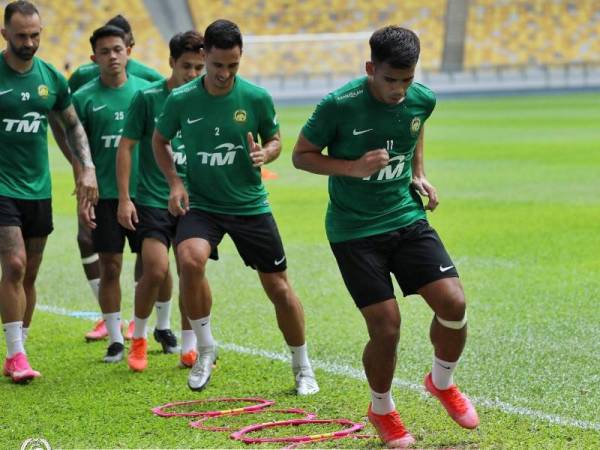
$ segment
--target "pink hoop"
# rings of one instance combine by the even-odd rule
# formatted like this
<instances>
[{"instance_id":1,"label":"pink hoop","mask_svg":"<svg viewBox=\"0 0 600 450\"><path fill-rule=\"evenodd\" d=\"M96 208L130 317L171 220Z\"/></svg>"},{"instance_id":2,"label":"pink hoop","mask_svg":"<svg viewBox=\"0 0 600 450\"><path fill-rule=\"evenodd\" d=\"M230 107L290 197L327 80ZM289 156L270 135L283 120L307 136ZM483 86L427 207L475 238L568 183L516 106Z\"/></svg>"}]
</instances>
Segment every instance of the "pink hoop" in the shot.
<instances>
[{"instance_id":1,"label":"pink hoop","mask_svg":"<svg viewBox=\"0 0 600 450\"><path fill-rule=\"evenodd\" d=\"M226 414L229 416L237 416L247 414L273 413L290 414L296 414L303 415L302 419L306 419L308 420L316 418L316 414L308 412L302 409L295 408L285 409L276 409L264 408L259 410L247 411L231 414ZM232 432L237 430L239 428L222 426L223 427L215 426L206 426L205 422L218 416L208 416L200 419L189 424L191 427L207 431L221 431Z\"/></svg>"},{"instance_id":2,"label":"pink hoop","mask_svg":"<svg viewBox=\"0 0 600 450\"><path fill-rule=\"evenodd\" d=\"M257 411L272 405L276 402L260 398L246 397L248 398L217 398L177 402L168 403L154 408L151 411L156 415L162 417L214 417L223 415L236 414ZM170 413L163 410L179 406L206 403L213 403L216 402L257 402L259 403L243 407L224 410L217 410L201 412L176 413Z\"/></svg>"},{"instance_id":3,"label":"pink hoop","mask_svg":"<svg viewBox=\"0 0 600 450\"><path fill-rule=\"evenodd\" d=\"M350 434L346 436L337 437L333 438L328 437L310 441L292 443L291 445L282 448L281 450L291 450L300 448L304 445L309 444L314 442L318 442L328 440L352 439L380 439L378 435L358 434Z\"/></svg>"},{"instance_id":4,"label":"pink hoop","mask_svg":"<svg viewBox=\"0 0 600 450\"><path fill-rule=\"evenodd\" d=\"M339 438L344 437L352 433L361 429L365 426L363 423L356 423L346 419L291 419L293 420L280 421L251 425L243 428L229 435L232 439L241 441L248 444L271 442L308 442ZM295 426L305 424L327 424L330 423L335 423L349 427L335 432L312 435L281 437L275 437L251 438L243 436L249 433L267 428L290 426Z\"/></svg>"}]
</instances>

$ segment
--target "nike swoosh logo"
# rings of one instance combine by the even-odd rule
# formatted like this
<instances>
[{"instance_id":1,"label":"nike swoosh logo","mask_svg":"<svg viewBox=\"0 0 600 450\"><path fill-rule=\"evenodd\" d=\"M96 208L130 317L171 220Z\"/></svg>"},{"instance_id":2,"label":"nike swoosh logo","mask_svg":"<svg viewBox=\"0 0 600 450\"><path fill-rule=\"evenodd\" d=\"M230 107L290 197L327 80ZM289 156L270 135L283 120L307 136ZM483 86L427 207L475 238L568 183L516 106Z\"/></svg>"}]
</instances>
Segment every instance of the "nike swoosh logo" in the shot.
<instances>
[{"instance_id":1,"label":"nike swoosh logo","mask_svg":"<svg viewBox=\"0 0 600 450\"><path fill-rule=\"evenodd\" d=\"M193 119L187 118L187 122L188 124L192 124L197 122L203 120L203 116L202 118Z\"/></svg>"},{"instance_id":2,"label":"nike swoosh logo","mask_svg":"<svg viewBox=\"0 0 600 450\"><path fill-rule=\"evenodd\" d=\"M101 110L105 108L106 108L107 105L103 105L99 107L93 107L93 112L96 112Z\"/></svg>"},{"instance_id":3,"label":"nike swoosh logo","mask_svg":"<svg viewBox=\"0 0 600 450\"><path fill-rule=\"evenodd\" d=\"M276 260L275 259L274 264L277 266L281 264L285 261L286 257L284 255L280 260Z\"/></svg>"},{"instance_id":4,"label":"nike swoosh logo","mask_svg":"<svg viewBox=\"0 0 600 450\"><path fill-rule=\"evenodd\" d=\"M13 91L13 89L8 89L10 90L0 91L0 96L3 95L4 95Z\"/></svg>"},{"instance_id":5,"label":"nike swoosh logo","mask_svg":"<svg viewBox=\"0 0 600 450\"><path fill-rule=\"evenodd\" d=\"M361 135L368 132L372 131L374 129L359 130L353 129L353 135L356 136Z\"/></svg>"},{"instance_id":6,"label":"nike swoosh logo","mask_svg":"<svg viewBox=\"0 0 600 450\"><path fill-rule=\"evenodd\" d=\"M439 267L440 272L442 272L442 273L447 271L453 268L455 266L453 265L447 267L443 267L441 264Z\"/></svg>"},{"instance_id":7,"label":"nike swoosh logo","mask_svg":"<svg viewBox=\"0 0 600 450\"><path fill-rule=\"evenodd\" d=\"M203 327L207 325L209 323L207 322L203 322L205 323L201 323L202 328Z\"/></svg>"}]
</instances>

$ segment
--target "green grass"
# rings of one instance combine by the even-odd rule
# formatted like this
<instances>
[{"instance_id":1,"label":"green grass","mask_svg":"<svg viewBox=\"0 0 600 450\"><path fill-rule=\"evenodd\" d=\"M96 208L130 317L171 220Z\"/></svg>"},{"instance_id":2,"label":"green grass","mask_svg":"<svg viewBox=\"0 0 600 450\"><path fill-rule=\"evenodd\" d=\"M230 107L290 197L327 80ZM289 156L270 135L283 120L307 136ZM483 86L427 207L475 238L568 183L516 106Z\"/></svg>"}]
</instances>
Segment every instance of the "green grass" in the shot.
<instances>
[{"instance_id":1,"label":"green grass","mask_svg":"<svg viewBox=\"0 0 600 450\"><path fill-rule=\"evenodd\" d=\"M418 296L400 299L403 322L394 398L405 422L422 447L511 448L600 448L600 312L599 308L600 188L600 98L597 94L441 100L426 127L426 164L428 176L440 191L441 205L430 217L459 268L469 303L469 340L455 378L477 402L482 424L477 432L458 429L435 401L416 390L432 361L428 330L432 314ZM281 177L266 184L288 255L290 277L305 307L310 355L317 363L321 393L307 399L294 396L290 365L281 359L287 352L270 306L253 271L245 268L228 239L220 248L221 260L208 266L214 298L213 320L214 334L223 345L218 366L207 390L199 395L186 388L186 372L176 368L177 356L159 354L157 345L152 343L148 370L142 374L129 373L126 364L108 365L101 363L106 344L85 344L82 337L92 322L38 310L27 343L31 362L45 377L27 386L14 386L5 380L0 383L0 404L6 409L0 420L0 448L16 448L28 437L46 437L55 448L92 447L247 448L224 434L191 429L186 418L164 419L151 416L150 407L171 401L226 396L257 396L275 400L279 408L300 407L326 418L364 419L370 395L365 381L350 375L361 372L361 352L367 337L363 322L346 291L325 238L323 218L327 202L326 178L294 170L289 159L293 142L312 108L298 107L279 109L285 148L280 159L271 166ZM55 231L50 238L38 282L38 303L75 311L97 311L79 263L75 239L76 224L70 170L53 149ZM132 313L132 257L126 254L123 282L125 318ZM380 445L373 440L314 443L305 447L373 448ZM230 423L247 424L241 417ZM223 418L213 424L227 425Z\"/></svg>"}]
</instances>

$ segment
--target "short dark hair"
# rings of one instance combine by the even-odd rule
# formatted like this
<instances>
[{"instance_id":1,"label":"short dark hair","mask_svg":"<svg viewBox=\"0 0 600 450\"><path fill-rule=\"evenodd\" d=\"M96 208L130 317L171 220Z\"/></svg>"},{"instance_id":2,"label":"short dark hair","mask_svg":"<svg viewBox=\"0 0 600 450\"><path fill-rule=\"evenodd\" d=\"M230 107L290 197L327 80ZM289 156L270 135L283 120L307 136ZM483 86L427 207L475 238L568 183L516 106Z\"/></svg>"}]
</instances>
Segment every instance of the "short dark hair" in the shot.
<instances>
[{"instance_id":1,"label":"short dark hair","mask_svg":"<svg viewBox=\"0 0 600 450\"><path fill-rule=\"evenodd\" d=\"M209 51L214 47L221 49L230 49L239 46L241 50L243 46L242 36L240 29L235 23L225 19L219 19L210 24L206 29L204 35L204 50Z\"/></svg>"},{"instance_id":2,"label":"short dark hair","mask_svg":"<svg viewBox=\"0 0 600 450\"><path fill-rule=\"evenodd\" d=\"M199 53L202 49L204 40L202 34L194 30L193 30L182 33L178 33L173 36L169 42L170 56L175 60L181 57L184 52L192 52Z\"/></svg>"},{"instance_id":3,"label":"short dark hair","mask_svg":"<svg viewBox=\"0 0 600 450\"><path fill-rule=\"evenodd\" d=\"M23 0L18 0L10 3L6 5L4 13L4 24L5 26L9 25L12 17L15 13L19 13L26 16L39 15L39 13L35 5L27 1Z\"/></svg>"},{"instance_id":4,"label":"short dark hair","mask_svg":"<svg viewBox=\"0 0 600 450\"><path fill-rule=\"evenodd\" d=\"M420 50L420 42L418 36L411 30L397 26L386 26L375 31L370 38L369 43L371 50L371 60L376 63L387 63L394 68L403 69L407 69L415 66L419 58Z\"/></svg>"},{"instance_id":5,"label":"short dark hair","mask_svg":"<svg viewBox=\"0 0 600 450\"><path fill-rule=\"evenodd\" d=\"M115 26L109 25L105 25L95 30L90 38L90 42L92 47L92 51L95 51L96 44L99 39L107 37L120 37L125 43L126 35L124 31L120 28Z\"/></svg>"},{"instance_id":6,"label":"short dark hair","mask_svg":"<svg viewBox=\"0 0 600 450\"><path fill-rule=\"evenodd\" d=\"M123 30L127 36L126 37L126 44L131 47L135 46L135 42L131 26L128 20L122 15L118 14L107 21L105 25L109 25L117 27ZM127 41L128 36L129 40Z\"/></svg>"}]
</instances>

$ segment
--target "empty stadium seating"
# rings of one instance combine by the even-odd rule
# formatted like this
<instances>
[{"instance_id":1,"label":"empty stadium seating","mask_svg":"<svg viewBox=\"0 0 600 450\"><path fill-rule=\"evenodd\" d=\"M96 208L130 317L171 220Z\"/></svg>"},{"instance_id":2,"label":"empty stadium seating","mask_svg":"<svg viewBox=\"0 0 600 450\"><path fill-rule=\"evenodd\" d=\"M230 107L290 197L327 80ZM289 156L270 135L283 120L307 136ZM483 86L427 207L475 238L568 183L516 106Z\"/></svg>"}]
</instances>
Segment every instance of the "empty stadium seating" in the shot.
<instances>
[{"instance_id":1,"label":"empty stadium seating","mask_svg":"<svg viewBox=\"0 0 600 450\"><path fill-rule=\"evenodd\" d=\"M466 31L464 68L490 67L501 65L548 65L578 62L600 61L600 0L471 0Z\"/></svg>"},{"instance_id":2,"label":"empty stadium seating","mask_svg":"<svg viewBox=\"0 0 600 450\"><path fill-rule=\"evenodd\" d=\"M203 31L209 23L220 18L226 18L237 23L245 36L256 35L287 35L332 33L369 32L388 24L398 24L413 29L420 35L423 55L421 66L426 69L436 70L440 67L444 36L444 20L446 0L414 0L373 2L361 0L285 0L279 1L257 0L238 1L228 0L209 2L202 0L188 0L194 21L199 30ZM271 76L308 73L360 73L368 54L368 36L355 40L303 40L285 42L280 39L258 45L250 41L246 46L248 57L243 62L244 73L253 76L260 75Z\"/></svg>"},{"instance_id":3,"label":"empty stadium seating","mask_svg":"<svg viewBox=\"0 0 600 450\"><path fill-rule=\"evenodd\" d=\"M41 45L38 55L50 62L60 70L68 72L82 64L90 61L89 57L91 53L89 38L94 30L116 14L122 14L130 21L136 42L132 53L133 57L158 70L162 73L168 74L168 46L155 26L142 0L113 1L107 0L69 0L65 1L45 0L33 0L41 15L43 29ZM3 9L7 2L3 0L0 5Z\"/></svg>"}]
</instances>

